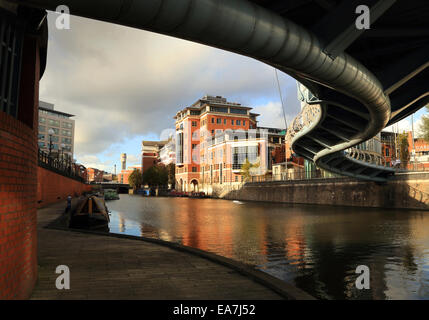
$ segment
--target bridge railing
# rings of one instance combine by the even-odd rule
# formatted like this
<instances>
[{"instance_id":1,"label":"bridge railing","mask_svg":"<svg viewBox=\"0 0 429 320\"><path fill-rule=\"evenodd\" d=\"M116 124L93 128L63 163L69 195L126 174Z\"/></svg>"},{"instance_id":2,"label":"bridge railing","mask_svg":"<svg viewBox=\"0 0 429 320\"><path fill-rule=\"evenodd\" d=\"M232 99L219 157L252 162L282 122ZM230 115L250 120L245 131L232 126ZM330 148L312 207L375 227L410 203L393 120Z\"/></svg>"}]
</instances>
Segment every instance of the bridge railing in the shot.
<instances>
[{"instance_id":1,"label":"bridge railing","mask_svg":"<svg viewBox=\"0 0 429 320\"><path fill-rule=\"evenodd\" d=\"M83 183L85 183L85 175L86 169L83 165L78 165L72 162L71 159L61 158L57 155L58 156L53 156L39 149L38 152L38 165L43 168Z\"/></svg>"},{"instance_id":2,"label":"bridge railing","mask_svg":"<svg viewBox=\"0 0 429 320\"><path fill-rule=\"evenodd\" d=\"M289 172L283 172L279 174L271 174L256 176L250 176L247 182L263 182L278 181L301 180L321 179L336 178L345 178L344 176L320 170L312 170L310 171L300 170Z\"/></svg>"},{"instance_id":3,"label":"bridge railing","mask_svg":"<svg viewBox=\"0 0 429 320\"><path fill-rule=\"evenodd\" d=\"M334 178L339 179L337 178L350 179L342 175L332 173L319 169L306 171L304 170L298 170L287 172L283 172L279 174L270 174L254 176L250 176L246 182L265 182L305 180L330 179ZM408 165L407 169L397 168L393 168L399 173L405 174L415 172L429 172L429 167L424 167L423 164L418 164L414 165ZM379 160L374 160L373 164L378 164L377 161Z\"/></svg>"}]
</instances>

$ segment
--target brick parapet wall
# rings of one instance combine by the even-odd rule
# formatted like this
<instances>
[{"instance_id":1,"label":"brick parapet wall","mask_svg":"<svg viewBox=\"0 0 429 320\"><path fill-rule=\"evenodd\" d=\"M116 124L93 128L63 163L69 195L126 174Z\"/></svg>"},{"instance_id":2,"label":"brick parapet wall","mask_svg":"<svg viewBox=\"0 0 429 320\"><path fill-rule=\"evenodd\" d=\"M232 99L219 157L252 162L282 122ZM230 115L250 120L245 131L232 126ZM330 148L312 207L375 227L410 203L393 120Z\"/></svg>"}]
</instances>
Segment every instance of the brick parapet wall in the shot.
<instances>
[{"instance_id":1,"label":"brick parapet wall","mask_svg":"<svg viewBox=\"0 0 429 320\"><path fill-rule=\"evenodd\" d=\"M33 130L22 122L0 111L0 238L0 299L21 299L29 297L37 276L37 260L36 256L37 248L36 212L37 168L36 156L37 146Z\"/></svg>"},{"instance_id":2,"label":"brick parapet wall","mask_svg":"<svg viewBox=\"0 0 429 320\"><path fill-rule=\"evenodd\" d=\"M39 208L43 207L50 204L63 200L65 201L68 195L71 195L73 197L82 195L82 193L91 191L93 186L85 184L73 179L66 177L44 168L38 166L37 171L37 203Z\"/></svg>"}]
</instances>

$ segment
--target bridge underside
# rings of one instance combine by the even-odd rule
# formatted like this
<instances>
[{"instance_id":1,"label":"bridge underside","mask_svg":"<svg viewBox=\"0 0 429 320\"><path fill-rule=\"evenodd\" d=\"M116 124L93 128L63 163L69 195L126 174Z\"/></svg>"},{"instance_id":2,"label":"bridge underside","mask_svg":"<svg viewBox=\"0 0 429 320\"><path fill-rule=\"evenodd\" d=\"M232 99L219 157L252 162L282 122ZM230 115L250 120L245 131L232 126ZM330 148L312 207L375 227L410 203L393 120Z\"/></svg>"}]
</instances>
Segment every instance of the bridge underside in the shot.
<instances>
[{"instance_id":1,"label":"bridge underside","mask_svg":"<svg viewBox=\"0 0 429 320\"><path fill-rule=\"evenodd\" d=\"M181 0L150 0L144 1L122 0L96 0L88 1L66 0L31 0L25 1L9 0L19 4L54 10L59 5L67 5L73 14L169 35L224 49L254 58L280 69L300 81L317 97L320 113L316 120L294 136L292 143L294 151L330 171L363 179L382 181L394 172L390 169L352 157L345 150L371 138L385 127L406 117L429 102L428 86L429 80L429 4L427 0L297 0L293 1L273 0L207 0L203 1ZM369 30L356 29L356 8L360 5L366 5L370 8L371 26Z\"/></svg>"}]
</instances>

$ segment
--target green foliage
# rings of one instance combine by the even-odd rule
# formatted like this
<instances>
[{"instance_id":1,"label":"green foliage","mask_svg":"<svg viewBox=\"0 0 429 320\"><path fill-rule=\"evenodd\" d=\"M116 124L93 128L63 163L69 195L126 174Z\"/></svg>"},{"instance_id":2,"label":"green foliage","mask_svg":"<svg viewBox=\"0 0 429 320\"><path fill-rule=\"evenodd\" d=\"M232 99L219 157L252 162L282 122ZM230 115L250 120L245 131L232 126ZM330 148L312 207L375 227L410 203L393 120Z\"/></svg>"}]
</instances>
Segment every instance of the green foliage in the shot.
<instances>
[{"instance_id":1,"label":"green foliage","mask_svg":"<svg viewBox=\"0 0 429 320\"><path fill-rule=\"evenodd\" d=\"M173 163L171 163L167 165L168 177L168 184L172 186L171 187L173 190L175 187L175 164Z\"/></svg>"},{"instance_id":2,"label":"green foliage","mask_svg":"<svg viewBox=\"0 0 429 320\"><path fill-rule=\"evenodd\" d=\"M149 186L166 186L168 183L169 175L168 168L163 165L157 165L150 168L144 172L143 177L143 183L148 185Z\"/></svg>"},{"instance_id":3,"label":"green foliage","mask_svg":"<svg viewBox=\"0 0 429 320\"><path fill-rule=\"evenodd\" d=\"M259 163L255 163L255 164L250 163L248 159L246 157L246 161L243 164L241 168L241 175L243 176L243 180L247 182L248 180L249 182L251 175L252 177L252 169L255 169L259 167Z\"/></svg>"},{"instance_id":4,"label":"green foliage","mask_svg":"<svg viewBox=\"0 0 429 320\"><path fill-rule=\"evenodd\" d=\"M399 134L398 138L398 142L400 151L400 156L401 166L405 169L410 159L408 138L408 134L404 132L405 133Z\"/></svg>"},{"instance_id":5,"label":"green foliage","mask_svg":"<svg viewBox=\"0 0 429 320\"><path fill-rule=\"evenodd\" d=\"M422 122L419 128L422 134L423 139L427 141L429 141L429 116L427 115L423 115L421 119L422 119ZM426 111L429 112L429 106L426 106Z\"/></svg>"},{"instance_id":6,"label":"green foliage","mask_svg":"<svg viewBox=\"0 0 429 320\"><path fill-rule=\"evenodd\" d=\"M134 169L134 170L130 175L128 179L128 181L130 185L133 189L136 189L141 186L143 182L142 179L142 175L140 170L136 169Z\"/></svg>"}]
</instances>

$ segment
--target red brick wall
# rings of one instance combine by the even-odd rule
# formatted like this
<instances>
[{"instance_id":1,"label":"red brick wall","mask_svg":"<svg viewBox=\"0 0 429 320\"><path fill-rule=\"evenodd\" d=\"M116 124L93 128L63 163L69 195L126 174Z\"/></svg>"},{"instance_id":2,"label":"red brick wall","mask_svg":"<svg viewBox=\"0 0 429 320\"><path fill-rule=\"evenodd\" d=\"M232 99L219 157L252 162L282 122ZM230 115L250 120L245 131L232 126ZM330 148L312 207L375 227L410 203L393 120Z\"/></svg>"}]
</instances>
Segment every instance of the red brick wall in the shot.
<instances>
[{"instance_id":1,"label":"red brick wall","mask_svg":"<svg viewBox=\"0 0 429 320\"><path fill-rule=\"evenodd\" d=\"M27 37L24 42L19 110L18 120L0 111L0 299L24 299L29 297L33 289L37 276L37 217L36 206L37 180L37 131L32 129L37 127L38 120L37 115L39 68L38 45L34 38Z\"/></svg>"},{"instance_id":2,"label":"red brick wall","mask_svg":"<svg viewBox=\"0 0 429 320\"><path fill-rule=\"evenodd\" d=\"M151 156L151 154L149 154L145 153L144 156L145 156L142 161L142 167L143 173L150 168L156 165L158 161L158 157L155 155Z\"/></svg>"},{"instance_id":3,"label":"red brick wall","mask_svg":"<svg viewBox=\"0 0 429 320\"><path fill-rule=\"evenodd\" d=\"M58 174L38 166L37 171L37 202L39 208L59 201L64 200L64 205L66 205L65 201L68 195L74 196L75 194L80 196L83 192L87 192L92 189L92 185L88 185Z\"/></svg>"}]
</instances>

